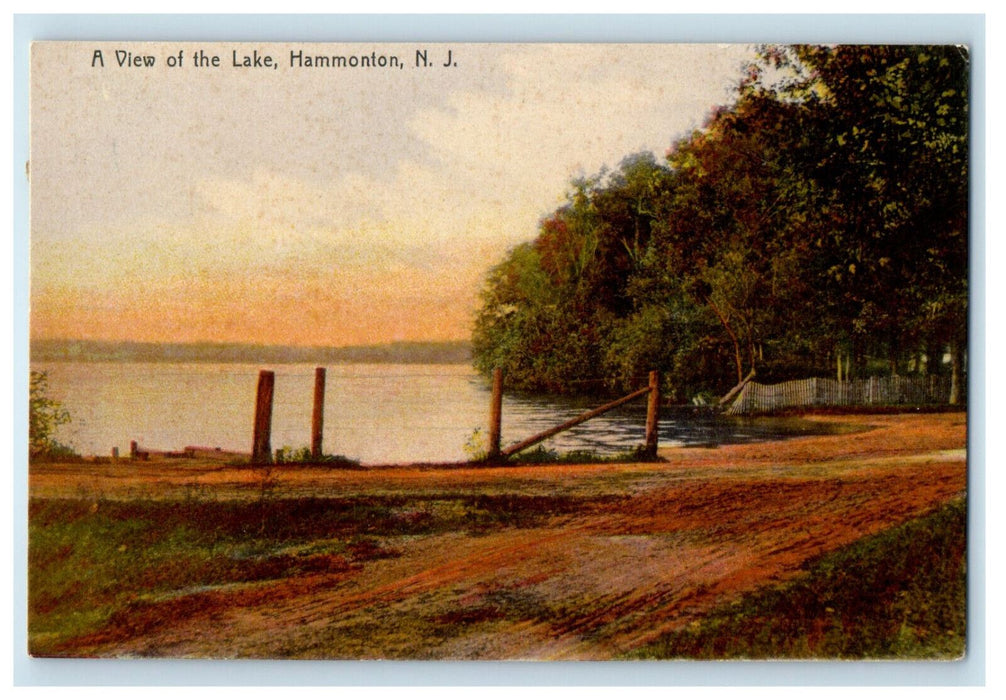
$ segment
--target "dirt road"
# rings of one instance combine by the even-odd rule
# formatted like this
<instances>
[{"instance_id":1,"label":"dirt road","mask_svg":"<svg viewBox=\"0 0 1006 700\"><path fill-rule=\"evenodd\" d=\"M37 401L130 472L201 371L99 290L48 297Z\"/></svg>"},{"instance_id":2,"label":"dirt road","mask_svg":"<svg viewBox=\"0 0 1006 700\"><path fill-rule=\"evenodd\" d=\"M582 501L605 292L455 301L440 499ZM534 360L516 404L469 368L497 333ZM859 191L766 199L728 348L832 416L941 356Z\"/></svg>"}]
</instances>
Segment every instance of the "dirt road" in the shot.
<instances>
[{"instance_id":1,"label":"dirt road","mask_svg":"<svg viewBox=\"0 0 1006 700\"><path fill-rule=\"evenodd\" d=\"M353 471L286 467L276 471L275 497L299 495L394 494L513 494L525 497L575 497L579 506L548 514L528 527L512 526L477 535L464 531L394 537L383 543L398 555L374 560L355 570L223 587L216 590L179 592L154 624L80 641L82 654L205 657L516 659L608 659L638 647L666 631L690 624L710 609L753 589L797 575L803 561L921 514L967 491L965 414L947 414L819 417L814 420L859 426L861 431L749 445L663 450L663 463L493 468L396 467ZM78 496L131 499L140 493L164 498L206 493L218 498L250 496L261 476L253 470L209 464L184 466L153 463L142 465L91 465L31 468L29 493L34 497Z\"/></svg>"}]
</instances>

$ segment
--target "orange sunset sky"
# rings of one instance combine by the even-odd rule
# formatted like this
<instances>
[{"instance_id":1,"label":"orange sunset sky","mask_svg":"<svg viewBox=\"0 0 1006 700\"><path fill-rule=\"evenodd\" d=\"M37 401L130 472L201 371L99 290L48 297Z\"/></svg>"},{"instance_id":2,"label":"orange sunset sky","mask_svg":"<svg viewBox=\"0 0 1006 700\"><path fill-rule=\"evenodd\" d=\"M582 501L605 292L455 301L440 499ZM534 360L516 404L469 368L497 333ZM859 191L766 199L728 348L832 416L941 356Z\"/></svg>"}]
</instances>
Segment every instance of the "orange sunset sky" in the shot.
<instances>
[{"instance_id":1,"label":"orange sunset sky","mask_svg":"<svg viewBox=\"0 0 1006 700\"><path fill-rule=\"evenodd\" d=\"M30 337L152 341L207 341L336 346L406 340L467 339L484 274L515 244L533 238L539 218L562 204L571 178L615 166L626 155L647 149L661 156L673 141L700 126L713 106L729 102L750 48L717 45L269 44L42 42L32 47L30 139L31 242ZM311 68L291 66L291 54L398 57L403 68ZM153 68L118 66L115 50L154 57ZM252 52L271 56L277 67L233 67ZM219 58L219 67L195 67L191 61L197 51ZM415 67L418 50L426 51L430 66Z\"/></svg>"}]
</instances>

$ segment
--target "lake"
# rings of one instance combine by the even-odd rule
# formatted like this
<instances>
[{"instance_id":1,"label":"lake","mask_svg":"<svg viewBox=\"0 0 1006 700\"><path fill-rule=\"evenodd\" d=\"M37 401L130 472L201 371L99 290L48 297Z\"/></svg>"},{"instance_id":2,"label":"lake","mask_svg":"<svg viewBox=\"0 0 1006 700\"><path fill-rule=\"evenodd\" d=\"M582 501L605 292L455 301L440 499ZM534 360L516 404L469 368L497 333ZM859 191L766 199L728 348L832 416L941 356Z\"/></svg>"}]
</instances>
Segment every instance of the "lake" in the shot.
<instances>
[{"instance_id":1,"label":"lake","mask_svg":"<svg viewBox=\"0 0 1006 700\"><path fill-rule=\"evenodd\" d=\"M58 439L84 455L109 455L113 446L127 455L131 439L148 449L175 450L192 445L251 452L254 407L259 370L270 369L276 373L271 446L299 448L309 446L315 365L279 365L268 367L241 364L53 362L31 368L48 372L50 396L63 402L73 421L60 428ZM327 367L324 415L324 451L368 464L460 461L469 458L465 448L478 428L483 438L487 430L490 399L490 384L466 365L339 364ZM660 446L750 441L808 432L813 427L800 421L751 420L688 416L661 419ZM611 455L643 444L645 428L645 397L546 441L545 447L556 451L589 450ZM605 401L555 397L504 396L502 431L504 447L548 428Z\"/></svg>"}]
</instances>

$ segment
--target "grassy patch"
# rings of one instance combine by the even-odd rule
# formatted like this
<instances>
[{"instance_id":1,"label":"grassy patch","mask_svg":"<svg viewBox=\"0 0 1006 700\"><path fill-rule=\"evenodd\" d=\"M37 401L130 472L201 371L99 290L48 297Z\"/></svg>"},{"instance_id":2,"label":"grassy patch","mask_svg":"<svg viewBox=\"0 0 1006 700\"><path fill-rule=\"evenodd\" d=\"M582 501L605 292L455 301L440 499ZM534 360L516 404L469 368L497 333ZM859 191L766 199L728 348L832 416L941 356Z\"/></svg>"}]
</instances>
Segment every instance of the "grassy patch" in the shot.
<instances>
[{"instance_id":1,"label":"grassy patch","mask_svg":"<svg viewBox=\"0 0 1006 700\"><path fill-rule=\"evenodd\" d=\"M966 597L966 507L960 500L901 526L867 538L807 564L807 573L789 583L754 593L731 605L713 611L687 628L665 636L632 654L634 658L674 658L707 659L739 658L954 659L965 653Z\"/></svg>"},{"instance_id":2,"label":"grassy patch","mask_svg":"<svg viewBox=\"0 0 1006 700\"><path fill-rule=\"evenodd\" d=\"M108 624L143 634L142 619L158 620L150 605L186 609L181 597L216 587L317 574L341 574L372 560L397 556L396 538L450 532L478 535L509 527L533 527L549 517L589 507L589 501L568 496L467 495L447 493L428 496L362 496L346 498L266 498L258 500L162 500L96 501L85 499L32 499L29 505L29 647L36 656L66 654L68 641L91 634Z\"/></svg>"},{"instance_id":3,"label":"grassy patch","mask_svg":"<svg viewBox=\"0 0 1006 700\"><path fill-rule=\"evenodd\" d=\"M290 530L266 538L260 535L261 516L253 506L212 519L191 503L137 502L126 503L73 501L32 501L29 513L29 645L32 653L43 655L56 652L60 642L93 631L122 609L152 596L233 583L246 583L308 573L331 573L345 571L353 562L378 556L380 551L367 551L360 557L360 538L349 536L310 551L286 550L305 538Z\"/></svg>"},{"instance_id":4,"label":"grassy patch","mask_svg":"<svg viewBox=\"0 0 1006 700\"><path fill-rule=\"evenodd\" d=\"M574 450L566 452L560 452L548 448L543 445L539 445L533 449L525 450L510 457L506 463L515 465L564 464L607 464L630 463L654 461L653 457L649 455L643 447L618 453L602 454L592 450Z\"/></svg>"},{"instance_id":5,"label":"grassy patch","mask_svg":"<svg viewBox=\"0 0 1006 700\"><path fill-rule=\"evenodd\" d=\"M289 464L312 465L352 468L357 468L361 465L358 460L354 460L341 455L324 455L315 456L310 447L295 448L287 446L275 450L275 464L280 465Z\"/></svg>"}]
</instances>

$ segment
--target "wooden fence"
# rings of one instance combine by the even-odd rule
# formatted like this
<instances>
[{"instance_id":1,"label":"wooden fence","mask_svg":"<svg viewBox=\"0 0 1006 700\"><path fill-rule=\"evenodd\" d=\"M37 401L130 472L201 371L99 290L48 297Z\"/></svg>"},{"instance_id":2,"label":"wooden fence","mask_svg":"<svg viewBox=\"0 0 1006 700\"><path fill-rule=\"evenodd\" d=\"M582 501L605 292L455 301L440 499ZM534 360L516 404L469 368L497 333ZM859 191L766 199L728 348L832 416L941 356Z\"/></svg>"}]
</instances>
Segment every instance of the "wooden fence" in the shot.
<instances>
[{"instance_id":1,"label":"wooden fence","mask_svg":"<svg viewBox=\"0 0 1006 700\"><path fill-rule=\"evenodd\" d=\"M786 382L774 385L765 385L753 382L748 382L725 413L732 415L767 412L794 407L833 406L869 406L928 405L947 404L950 394L950 378L932 375L924 377L902 377L898 376L878 377L841 382L833 379L815 378Z\"/></svg>"}]
</instances>

